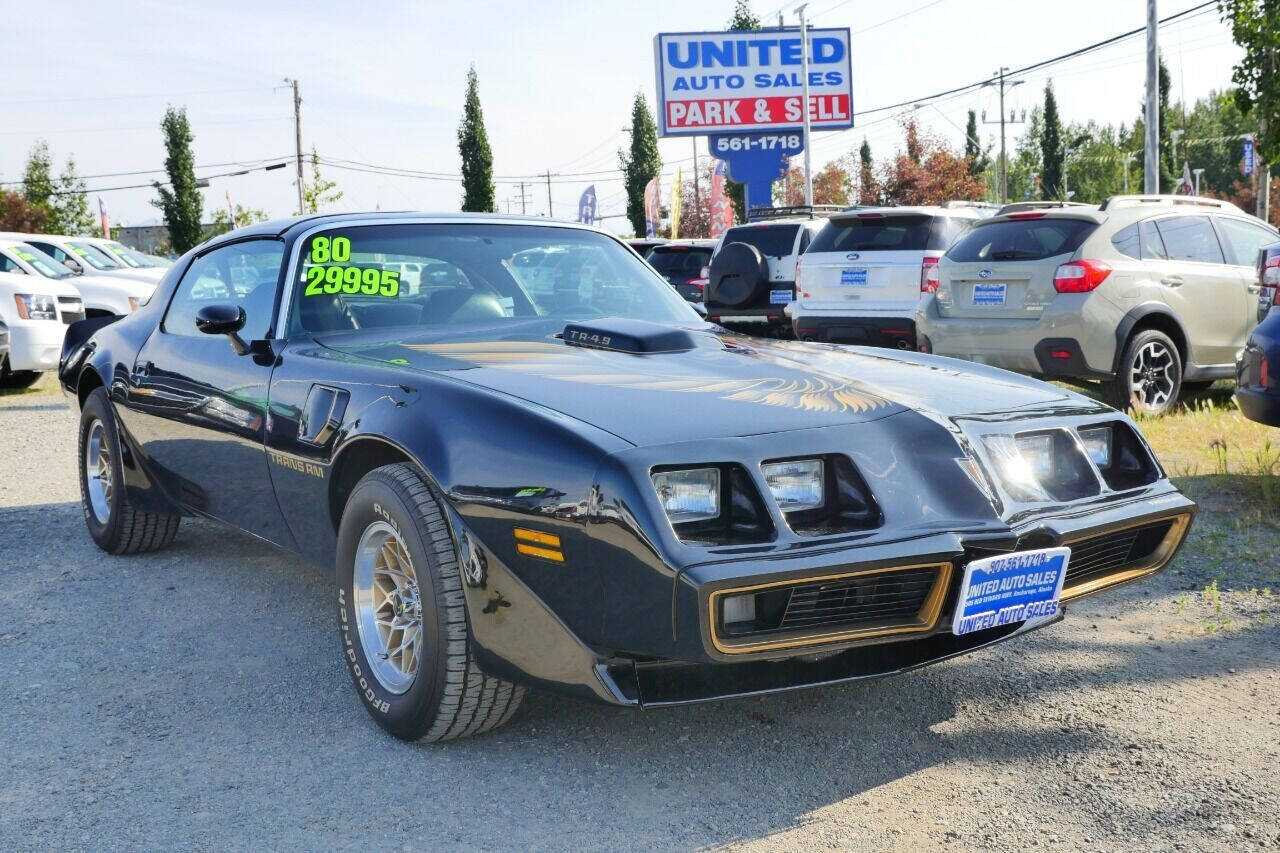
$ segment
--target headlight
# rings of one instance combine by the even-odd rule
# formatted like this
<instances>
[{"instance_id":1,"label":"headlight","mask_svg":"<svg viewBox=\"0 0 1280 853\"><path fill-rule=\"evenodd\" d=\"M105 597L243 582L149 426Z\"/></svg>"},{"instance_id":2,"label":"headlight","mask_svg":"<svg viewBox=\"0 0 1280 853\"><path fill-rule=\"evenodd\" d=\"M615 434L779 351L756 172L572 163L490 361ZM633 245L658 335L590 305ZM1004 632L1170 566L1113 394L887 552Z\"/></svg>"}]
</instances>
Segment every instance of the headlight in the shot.
<instances>
[{"instance_id":1,"label":"headlight","mask_svg":"<svg viewBox=\"0 0 1280 853\"><path fill-rule=\"evenodd\" d=\"M1029 436L1017 439L1010 435L991 435L985 437L984 444L991 459L998 472L1001 483L1013 498L1020 501L1050 501L1050 496L1042 485L1037 471L1046 467L1052 472L1052 440L1041 441L1036 439L1048 439L1048 436ZM1038 454L1043 453L1047 447L1050 457L1048 461L1038 458Z\"/></svg>"},{"instance_id":2,"label":"headlight","mask_svg":"<svg viewBox=\"0 0 1280 853\"><path fill-rule=\"evenodd\" d=\"M1022 458L1030 467L1037 481L1042 483L1051 480L1055 472L1054 437L1048 433L1039 435L1021 436L1016 438L1017 450Z\"/></svg>"},{"instance_id":3,"label":"headlight","mask_svg":"<svg viewBox=\"0 0 1280 853\"><path fill-rule=\"evenodd\" d=\"M720 494L720 472L718 468L699 468L652 473L651 479L665 512L673 525L690 522L715 519L719 516Z\"/></svg>"},{"instance_id":4,"label":"headlight","mask_svg":"<svg viewBox=\"0 0 1280 853\"><path fill-rule=\"evenodd\" d=\"M823 462L820 458L779 462L762 465L762 470L767 486L782 512L786 513L821 507L824 501L823 484Z\"/></svg>"},{"instance_id":5,"label":"headlight","mask_svg":"<svg viewBox=\"0 0 1280 853\"><path fill-rule=\"evenodd\" d=\"M1078 430L1078 434L1084 447L1090 458L1099 469L1107 469L1111 464L1113 432L1111 426L1104 426Z\"/></svg>"},{"instance_id":6,"label":"headlight","mask_svg":"<svg viewBox=\"0 0 1280 853\"><path fill-rule=\"evenodd\" d=\"M19 317L28 320L57 320L57 314L55 302L52 296L45 295L15 294L14 297Z\"/></svg>"}]
</instances>

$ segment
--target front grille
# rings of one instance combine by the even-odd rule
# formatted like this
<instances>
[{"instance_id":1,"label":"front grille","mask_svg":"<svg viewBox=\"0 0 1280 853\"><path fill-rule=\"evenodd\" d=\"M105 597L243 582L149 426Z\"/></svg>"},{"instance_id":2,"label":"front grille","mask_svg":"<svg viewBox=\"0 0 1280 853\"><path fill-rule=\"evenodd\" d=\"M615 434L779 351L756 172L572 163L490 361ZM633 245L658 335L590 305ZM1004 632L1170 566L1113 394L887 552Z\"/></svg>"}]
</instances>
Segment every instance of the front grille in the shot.
<instances>
[{"instance_id":1,"label":"front grille","mask_svg":"<svg viewBox=\"0 0 1280 853\"><path fill-rule=\"evenodd\" d=\"M74 297L58 297L59 309L64 323L68 324L85 319L86 315L84 305L81 299Z\"/></svg>"},{"instance_id":2,"label":"front grille","mask_svg":"<svg viewBox=\"0 0 1280 853\"><path fill-rule=\"evenodd\" d=\"M1068 591L1083 584L1091 584L1113 574L1146 566L1161 548L1176 521L1171 519L1126 529L1070 543L1071 554L1064 586Z\"/></svg>"},{"instance_id":3,"label":"front grille","mask_svg":"<svg viewBox=\"0 0 1280 853\"><path fill-rule=\"evenodd\" d=\"M949 563L869 571L713 593L712 599L713 639L720 650L729 653L794 647L877 636L930 630L937 618L951 571ZM747 621L726 623L723 600L752 596L754 617Z\"/></svg>"},{"instance_id":4,"label":"front grille","mask_svg":"<svg viewBox=\"0 0 1280 853\"><path fill-rule=\"evenodd\" d=\"M783 630L831 626L851 627L914 617L920 612L937 576L937 568L927 568L824 583L803 585L792 588L779 628Z\"/></svg>"}]
</instances>

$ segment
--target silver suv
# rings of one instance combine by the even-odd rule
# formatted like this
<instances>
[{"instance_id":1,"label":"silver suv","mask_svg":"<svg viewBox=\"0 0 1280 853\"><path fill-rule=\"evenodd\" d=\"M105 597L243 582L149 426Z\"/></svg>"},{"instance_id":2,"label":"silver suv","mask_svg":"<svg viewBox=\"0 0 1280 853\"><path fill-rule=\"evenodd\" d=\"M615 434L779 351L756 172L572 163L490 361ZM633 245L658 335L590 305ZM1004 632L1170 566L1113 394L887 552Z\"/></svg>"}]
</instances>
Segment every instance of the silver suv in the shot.
<instances>
[{"instance_id":1,"label":"silver suv","mask_svg":"<svg viewBox=\"0 0 1280 853\"><path fill-rule=\"evenodd\" d=\"M921 350L1052 378L1101 381L1105 398L1114 406L1159 415L1174 405L1181 393L1233 376L1235 356L1255 324L1258 287L1255 266L1259 249L1276 240L1277 231L1229 203L1187 196L1115 196L1096 208L1056 203L1017 206L981 222L949 249L940 263L938 292L921 301L916 318Z\"/></svg>"}]
</instances>

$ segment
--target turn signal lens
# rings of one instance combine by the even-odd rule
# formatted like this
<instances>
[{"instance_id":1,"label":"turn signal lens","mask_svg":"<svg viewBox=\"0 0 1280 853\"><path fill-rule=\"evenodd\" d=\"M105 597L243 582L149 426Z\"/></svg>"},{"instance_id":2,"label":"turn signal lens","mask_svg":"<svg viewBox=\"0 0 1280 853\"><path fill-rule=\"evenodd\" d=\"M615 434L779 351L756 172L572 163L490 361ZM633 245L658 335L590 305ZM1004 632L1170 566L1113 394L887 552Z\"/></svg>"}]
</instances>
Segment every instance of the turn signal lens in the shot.
<instances>
[{"instance_id":1,"label":"turn signal lens","mask_svg":"<svg viewBox=\"0 0 1280 853\"><path fill-rule=\"evenodd\" d=\"M664 509L672 524L677 524L715 519L719 515L720 469L711 467L652 473L651 479Z\"/></svg>"},{"instance_id":2,"label":"turn signal lens","mask_svg":"<svg viewBox=\"0 0 1280 853\"><path fill-rule=\"evenodd\" d=\"M1094 260L1082 260L1060 265L1055 273L1054 286L1058 293L1089 292L1097 288L1110 274L1112 269L1106 262Z\"/></svg>"}]
</instances>

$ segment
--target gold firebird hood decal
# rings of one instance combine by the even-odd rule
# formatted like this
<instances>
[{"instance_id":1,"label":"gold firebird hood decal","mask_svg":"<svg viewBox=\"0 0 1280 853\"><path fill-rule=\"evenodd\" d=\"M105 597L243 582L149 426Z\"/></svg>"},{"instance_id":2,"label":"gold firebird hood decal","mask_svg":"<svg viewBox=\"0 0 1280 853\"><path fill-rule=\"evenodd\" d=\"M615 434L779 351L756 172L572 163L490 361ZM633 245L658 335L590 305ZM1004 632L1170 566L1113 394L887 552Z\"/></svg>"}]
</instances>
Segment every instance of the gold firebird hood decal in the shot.
<instances>
[{"instance_id":1,"label":"gold firebird hood decal","mask_svg":"<svg viewBox=\"0 0 1280 853\"><path fill-rule=\"evenodd\" d=\"M404 344L408 349L491 368L563 381L645 390L713 394L723 399L816 412L868 412L892 406L891 402L842 380L812 375L801 378L764 377L740 378L715 374L715 369L689 372L703 354L713 353L723 358L725 350L693 350L681 353L678 359L663 358L661 372L648 372L653 356L638 356L537 341L483 342Z\"/></svg>"}]
</instances>

